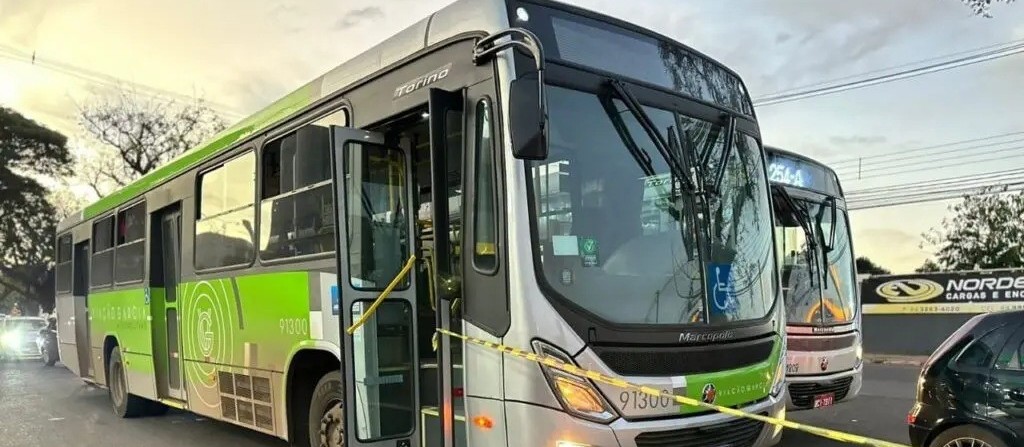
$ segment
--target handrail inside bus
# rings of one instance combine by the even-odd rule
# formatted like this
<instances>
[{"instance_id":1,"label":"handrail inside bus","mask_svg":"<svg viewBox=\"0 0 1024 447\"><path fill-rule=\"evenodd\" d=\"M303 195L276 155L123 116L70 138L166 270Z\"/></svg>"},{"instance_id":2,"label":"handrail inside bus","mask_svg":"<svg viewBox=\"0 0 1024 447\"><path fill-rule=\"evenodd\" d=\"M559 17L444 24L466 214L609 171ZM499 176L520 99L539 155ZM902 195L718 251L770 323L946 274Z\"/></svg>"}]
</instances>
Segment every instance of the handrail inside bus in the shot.
<instances>
[{"instance_id":1,"label":"handrail inside bus","mask_svg":"<svg viewBox=\"0 0 1024 447\"><path fill-rule=\"evenodd\" d=\"M375 312L379 306L410 271L415 263L416 257L414 253L407 261L401 270L384 290L380 294L363 314L358 321L345 330L350 335L367 321Z\"/></svg>"}]
</instances>

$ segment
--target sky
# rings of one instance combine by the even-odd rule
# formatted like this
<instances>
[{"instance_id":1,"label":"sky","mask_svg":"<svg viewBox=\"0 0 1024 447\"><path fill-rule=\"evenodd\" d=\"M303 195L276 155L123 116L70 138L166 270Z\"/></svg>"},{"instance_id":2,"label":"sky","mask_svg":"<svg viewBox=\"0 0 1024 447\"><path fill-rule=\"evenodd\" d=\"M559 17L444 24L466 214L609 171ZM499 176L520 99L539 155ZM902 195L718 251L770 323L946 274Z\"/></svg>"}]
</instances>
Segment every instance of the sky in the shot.
<instances>
[{"instance_id":1,"label":"sky","mask_svg":"<svg viewBox=\"0 0 1024 447\"><path fill-rule=\"evenodd\" d=\"M118 80L139 84L144 92L203 97L233 123L452 1L448 0L240 0L152 2L105 0L0 0L0 103L70 136L77 150L84 150L75 121L76 106L106 92ZM753 97L1024 38L1024 4L993 5L991 18L976 17L958 0L862 0L847 2L808 0L641 0L568 0L574 4L623 19L668 35L726 64L741 75ZM764 142L834 164L846 191L1024 167L1024 150L1009 151L996 155L956 153L935 161L936 169L914 169L921 159L892 162L892 155L917 148L1024 130L1020 114L1024 91L1021 87L1024 59L1024 54L854 91L756 108ZM912 271L929 256L929 247L921 248L921 233L940 225L950 201L853 211L850 216L856 252L897 273ZM34 53L48 66L26 64L17 55ZM890 160L866 158L858 180L856 159L883 155Z\"/></svg>"}]
</instances>

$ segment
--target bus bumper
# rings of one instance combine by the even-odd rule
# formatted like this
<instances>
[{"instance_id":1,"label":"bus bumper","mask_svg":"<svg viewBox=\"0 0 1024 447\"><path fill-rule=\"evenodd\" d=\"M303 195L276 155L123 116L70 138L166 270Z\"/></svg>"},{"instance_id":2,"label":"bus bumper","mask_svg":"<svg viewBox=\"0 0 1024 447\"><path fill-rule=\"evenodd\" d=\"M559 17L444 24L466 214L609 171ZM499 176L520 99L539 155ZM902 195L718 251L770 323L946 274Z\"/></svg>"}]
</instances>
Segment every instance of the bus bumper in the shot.
<instances>
[{"instance_id":1,"label":"bus bumper","mask_svg":"<svg viewBox=\"0 0 1024 447\"><path fill-rule=\"evenodd\" d=\"M569 447L587 446L592 447L640 447L670 445L690 445L695 446L728 444L737 447L772 447L781 440L782 428L747 419L737 418L722 414L714 414L648 421L628 421L620 418L607 425L585 421L558 410L515 402L506 402L508 425L508 446ZM747 412L781 418L785 417L785 396L772 397L741 409Z\"/></svg>"},{"instance_id":2,"label":"bus bumper","mask_svg":"<svg viewBox=\"0 0 1024 447\"><path fill-rule=\"evenodd\" d=\"M787 387L787 393L786 406L788 410L799 410L815 408L816 399L820 401L820 396L831 396L833 404L853 399L857 397L862 386L863 374L863 365L862 364L851 370L825 375L790 375L786 377Z\"/></svg>"}]
</instances>

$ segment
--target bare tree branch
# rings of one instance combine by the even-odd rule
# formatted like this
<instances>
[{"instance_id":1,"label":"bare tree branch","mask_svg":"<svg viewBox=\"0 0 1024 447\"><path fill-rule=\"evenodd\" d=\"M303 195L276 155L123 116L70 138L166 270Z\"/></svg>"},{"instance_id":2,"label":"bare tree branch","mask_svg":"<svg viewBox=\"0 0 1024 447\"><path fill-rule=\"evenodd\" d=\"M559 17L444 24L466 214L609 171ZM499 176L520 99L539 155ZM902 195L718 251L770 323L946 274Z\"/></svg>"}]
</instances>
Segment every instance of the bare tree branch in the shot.
<instances>
[{"instance_id":1,"label":"bare tree branch","mask_svg":"<svg viewBox=\"0 0 1024 447\"><path fill-rule=\"evenodd\" d=\"M80 157L77 164L80 181L90 187L98 196L102 196L152 171L184 152L196 147L226 127L223 119L200 99L187 103L166 99L154 99L141 95L130 89L121 89L113 96L96 98L93 102L79 109L79 123L84 132L101 147L95 154Z\"/></svg>"}]
</instances>

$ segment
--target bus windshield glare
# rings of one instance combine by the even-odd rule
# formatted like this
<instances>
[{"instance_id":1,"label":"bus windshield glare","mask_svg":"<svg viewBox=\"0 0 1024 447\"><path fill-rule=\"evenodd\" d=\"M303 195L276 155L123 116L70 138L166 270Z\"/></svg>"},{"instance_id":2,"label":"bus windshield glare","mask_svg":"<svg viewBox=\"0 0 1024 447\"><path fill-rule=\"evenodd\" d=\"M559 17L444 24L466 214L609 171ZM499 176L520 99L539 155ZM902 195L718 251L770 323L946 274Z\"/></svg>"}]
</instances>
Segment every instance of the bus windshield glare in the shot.
<instances>
[{"instance_id":1,"label":"bus windshield glare","mask_svg":"<svg viewBox=\"0 0 1024 447\"><path fill-rule=\"evenodd\" d=\"M611 111L603 106L600 94L548 85L550 144L548 159L530 164L531 190L531 217L540 253L542 280L555 294L602 319L617 324L673 325L758 320L765 317L773 305L772 227L767 183L759 144L753 137L736 132L731 151L725 151L725 126L662 109L643 107L657 129L676 129L676 135L691 160L708 160L702 171L716 173L722 165L721 155L728 154L719 195L709 200L706 214L700 200L672 179L668 163L654 150L655 144L617 98ZM630 151L630 136L636 146L649 153L653 175L648 175Z\"/></svg>"},{"instance_id":2,"label":"bus windshield glare","mask_svg":"<svg viewBox=\"0 0 1024 447\"><path fill-rule=\"evenodd\" d=\"M801 228L797 217L787 208L777 218L780 262L788 323L815 325L819 324L830 325L852 322L856 314L856 285L854 281L854 264L847 215L843 209L836 210L836 222L832 222L827 202L794 197L793 200L800 209L801 217L811 223L814 231L819 232L815 237L828 238L829 232L834 232L834 241L831 249L824 243L808 244L807 235ZM814 261L817 266L807 264Z\"/></svg>"}]
</instances>

